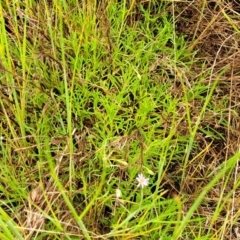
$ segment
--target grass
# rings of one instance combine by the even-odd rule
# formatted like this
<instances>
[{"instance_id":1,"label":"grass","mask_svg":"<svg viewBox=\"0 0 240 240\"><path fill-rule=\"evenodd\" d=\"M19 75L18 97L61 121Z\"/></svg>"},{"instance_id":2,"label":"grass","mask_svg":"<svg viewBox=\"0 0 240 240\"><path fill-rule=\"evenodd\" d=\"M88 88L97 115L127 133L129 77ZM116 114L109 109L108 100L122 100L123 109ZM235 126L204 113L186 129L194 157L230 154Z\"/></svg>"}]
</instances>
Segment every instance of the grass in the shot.
<instances>
[{"instance_id":1,"label":"grass","mask_svg":"<svg viewBox=\"0 0 240 240\"><path fill-rule=\"evenodd\" d=\"M202 3L197 11L200 17L194 23L197 30L191 33L183 24L185 3L193 12L197 9L188 3L153 1L132 2L124 1L36 1L28 0L23 3L4 1L0 2L0 85L1 89L0 168L0 239L200 239L232 239L238 236L239 194L238 160L240 155L238 147L238 105L234 87L238 67L233 68L237 48L225 55L228 44L240 34L235 18L236 12L230 12L219 3L211 7L224 17L226 26L233 31L230 37L223 39L216 51L202 53L203 40L211 26L202 24L208 16L208 2ZM138 187L136 177L141 173L149 180L149 186L142 188ZM115 194L120 190L121 196Z\"/></svg>"}]
</instances>

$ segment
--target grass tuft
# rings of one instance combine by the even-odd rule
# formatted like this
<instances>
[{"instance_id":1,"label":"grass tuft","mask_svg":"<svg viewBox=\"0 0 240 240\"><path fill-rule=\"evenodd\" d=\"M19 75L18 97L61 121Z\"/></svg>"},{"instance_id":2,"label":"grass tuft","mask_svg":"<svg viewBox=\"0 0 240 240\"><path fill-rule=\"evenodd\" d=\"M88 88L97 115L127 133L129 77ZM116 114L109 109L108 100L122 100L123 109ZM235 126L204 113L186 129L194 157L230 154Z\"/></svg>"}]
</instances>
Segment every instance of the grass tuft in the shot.
<instances>
[{"instance_id":1,"label":"grass tuft","mask_svg":"<svg viewBox=\"0 0 240 240\"><path fill-rule=\"evenodd\" d=\"M1 89L0 108L0 239L170 239L238 239L239 211L239 140L238 92L239 62L236 56L239 52L239 9L236 3L227 4L223 1L208 2L148 1L37 1L27 0L23 3L0 1L0 85Z\"/></svg>"}]
</instances>

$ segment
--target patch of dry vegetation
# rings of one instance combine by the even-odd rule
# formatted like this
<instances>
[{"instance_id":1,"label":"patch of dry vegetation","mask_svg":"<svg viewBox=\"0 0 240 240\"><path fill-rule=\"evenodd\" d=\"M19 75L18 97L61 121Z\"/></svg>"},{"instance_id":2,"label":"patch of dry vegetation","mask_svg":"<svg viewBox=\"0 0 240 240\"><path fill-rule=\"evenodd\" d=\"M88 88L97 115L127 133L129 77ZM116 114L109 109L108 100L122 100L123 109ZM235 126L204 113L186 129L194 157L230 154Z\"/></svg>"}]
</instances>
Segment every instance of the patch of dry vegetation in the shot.
<instances>
[{"instance_id":1,"label":"patch of dry vegetation","mask_svg":"<svg viewBox=\"0 0 240 240\"><path fill-rule=\"evenodd\" d=\"M208 174L216 172L219 165L233 155L239 150L239 136L240 128L239 124L240 82L240 63L239 59L240 49L240 33L238 29L240 25L240 4L236 1L192 1L194 2L175 3L175 13L177 21L176 28L179 34L184 34L189 45L189 49L197 51L196 57L197 61L193 64L192 69L196 77L203 74L203 62L205 71L212 73L204 80L206 86L218 78L218 83L211 101L212 109L208 109L201 122L197 136L197 144L196 153L192 152L192 160L187 167L186 178L178 194L188 194L190 204L209 180ZM207 194L204 204L199 207L199 215L211 217L218 206L219 202L223 202L224 207L220 210L221 214L213 220L206 223L206 229L213 228L217 237L221 230L224 234L224 239L233 239L236 234L236 230L239 225L239 207L240 191L238 182L239 180L239 168L238 165L231 175L226 177ZM193 101L191 107L191 113L197 115L202 105ZM194 76L189 79L190 84L194 84ZM212 131L212 136L207 134ZM232 198L227 197L232 193ZM222 71L221 78L218 77ZM200 131L209 129L211 131Z\"/></svg>"}]
</instances>

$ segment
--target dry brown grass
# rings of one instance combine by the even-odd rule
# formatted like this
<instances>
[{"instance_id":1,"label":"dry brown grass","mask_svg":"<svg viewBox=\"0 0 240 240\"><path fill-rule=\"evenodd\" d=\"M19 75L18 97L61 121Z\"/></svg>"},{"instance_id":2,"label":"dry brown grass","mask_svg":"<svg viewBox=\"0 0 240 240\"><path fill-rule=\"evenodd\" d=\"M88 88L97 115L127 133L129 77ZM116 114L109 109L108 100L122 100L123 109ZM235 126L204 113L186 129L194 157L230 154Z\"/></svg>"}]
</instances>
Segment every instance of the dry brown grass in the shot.
<instances>
[{"instance_id":1,"label":"dry brown grass","mask_svg":"<svg viewBox=\"0 0 240 240\"><path fill-rule=\"evenodd\" d=\"M199 193L204 185L209 181L208 175L212 172L216 171L216 167L238 151L240 142L239 135L240 129L239 106L240 98L239 94L240 88L240 63L239 59L240 49L240 38L236 28L240 26L240 3L236 1L198 1L175 3L175 13L177 21L176 28L179 34L184 34L189 45L189 49L197 51L196 57L197 61L193 64L192 69L196 77L202 74L202 65L204 61L207 69L211 74L204 80L208 84L216 79L220 72L223 72L213 96L212 103L220 108L222 113L220 117L214 110L206 112L200 126L200 129L210 128L222 135L223 139L216 139L199 131L197 134L197 142L198 148L195 154L193 152L192 161L188 164L186 176L184 183L179 190L179 194L185 194L189 195L189 203L191 203ZM199 208L199 211L202 216L211 216L214 212L218 204L226 198L227 200L224 204L224 208L220 210L221 215L211 222L206 223L206 228L212 228L216 233L216 237L222 231L224 235L224 239L233 239L236 235L236 228L239 223L239 208L240 190L236 181L240 170L237 165L233 175L225 177L226 186L223 179L206 197L206 205ZM201 106L198 102L192 102L193 115L199 113ZM190 84L194 84L194 78L189 80ZM232 192L232 197L226 197ZM225 98L225 104L222 103Z\"/></svg>"}]
</instances>

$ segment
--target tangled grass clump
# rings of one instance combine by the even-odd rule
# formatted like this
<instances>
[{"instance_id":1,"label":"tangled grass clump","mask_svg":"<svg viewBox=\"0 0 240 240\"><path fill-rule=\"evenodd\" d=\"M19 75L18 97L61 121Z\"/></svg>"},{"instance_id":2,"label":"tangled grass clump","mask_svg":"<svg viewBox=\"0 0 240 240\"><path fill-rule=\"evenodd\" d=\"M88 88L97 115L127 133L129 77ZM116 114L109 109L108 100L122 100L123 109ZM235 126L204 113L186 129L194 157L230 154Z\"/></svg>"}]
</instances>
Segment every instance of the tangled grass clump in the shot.
<instances>
[{"instance_id":1,"label":"tangled grass clump","mask_svg":"<svg viewBox=\"0 0 240 240\"><path fill-rule=\"evenodd\" d=\"M238 57L239 51L239 6L236 1L197 1L191 2L165 1L73 1L36 1L28 0L23 3L4 1L0 2L0 107L0 148L1 165L0 182L0 239L201 239L230 239L239 238L239 153L239 105L238 82L240 70Z\"/></svg>"}]
</instances>

